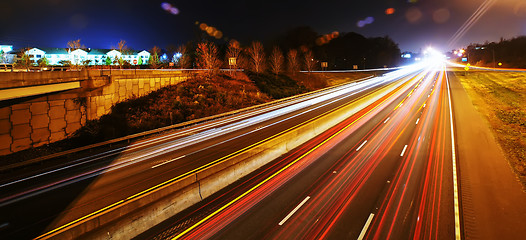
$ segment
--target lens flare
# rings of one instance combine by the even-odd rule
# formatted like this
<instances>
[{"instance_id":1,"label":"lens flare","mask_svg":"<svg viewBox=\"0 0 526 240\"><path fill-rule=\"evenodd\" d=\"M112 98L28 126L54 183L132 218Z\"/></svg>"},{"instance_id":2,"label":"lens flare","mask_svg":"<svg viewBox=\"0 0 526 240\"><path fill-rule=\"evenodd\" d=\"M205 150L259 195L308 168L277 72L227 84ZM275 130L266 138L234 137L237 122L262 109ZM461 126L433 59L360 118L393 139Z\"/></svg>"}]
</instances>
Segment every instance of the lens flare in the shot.
<instances>
[{"instance_id":1,"label":"lens flare","mask_svg":"<svg viewBox=\"0 0 526 240\"><path fill-rule=\"evenodd\" d=\"M374 22L374 18L372 17L367 17L363 20L358 21L357 26L361 28L367 26L365 25L372 24Z\"/></svg>"},{"instance_id":2,"label":"lens flare","mask_svg":"<svg viewBox=\"0 0 526 240\"><path fill-rule=\"evenodd\" d=\"M450 11L447 9L443 8L436 10L433 14L433 19L435 23L444 23L448 21L450 17Z\"/></svg>"},{"instance_id":3,"label":"lens flare","mask_svg":"<svg viewBox=\"0 0 526 240\"><path fill-rule=\"evenodd\" d=\"M161 4L161 8L167 12L173 15L178 15L179 13L179 9L178 9L171 4L169 3L164 2Z\"/></svg>"},{"instance_id":4,"label":"lens flare","mask_svg":"<svg viewBox=\"0 0 526 240\"><path fill-rule=\"evenodd\" d=\"M166 11L170 10L171 6L172 8L171 4L165 2L161 4L161 7L164 8L162 9Z\"/></svg>"},{"instance_id":5,"label":"lens flare","mask_svg":"<svg viewBox=\"0 0 526 240\"><path fill-rule=\"evenodd\" d=\"M419 21L422 17L422 13L419 8L415 7L410 7L406 12L405 16L409 23L415 23Z\"/></svg>"},{"instance_id":6,"label":"lens flare","mask_svg":"<svg viewBox=\"0 0 526 240\"><path fill-rule=\"evenodd\" d=\"M498 1L496 0L485 0L473 14L464 23L455 33L448 42L448 46L451 47L455 45L476 22L491 8L493 4L494 4Z\"/></svg>"}]
</instances>

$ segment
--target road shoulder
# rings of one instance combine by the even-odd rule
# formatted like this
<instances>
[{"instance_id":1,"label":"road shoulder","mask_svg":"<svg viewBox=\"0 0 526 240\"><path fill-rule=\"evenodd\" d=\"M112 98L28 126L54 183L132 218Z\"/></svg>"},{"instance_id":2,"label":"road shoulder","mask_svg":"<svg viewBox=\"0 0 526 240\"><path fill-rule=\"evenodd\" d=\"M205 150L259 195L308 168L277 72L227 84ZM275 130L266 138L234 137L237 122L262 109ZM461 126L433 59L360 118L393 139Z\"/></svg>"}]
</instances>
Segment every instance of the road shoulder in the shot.
<instances>
[{"instance_id":1,"label":"road shoulder","mask_svg":"<svg viewBox=\"0 0 526 240\"><path fill-rule=\"evenodd\" d=\"M464 236L467 239L520 239L526 236L526 229L523 222L526 217L526 193L522 191L522 186L513 172L496 141L486 121L475 109L469 97L456 77L452 74L448 73L451 89L454 120L457 142L457 152L460 176L460 186Z\"/></svg>"}]
</instances>

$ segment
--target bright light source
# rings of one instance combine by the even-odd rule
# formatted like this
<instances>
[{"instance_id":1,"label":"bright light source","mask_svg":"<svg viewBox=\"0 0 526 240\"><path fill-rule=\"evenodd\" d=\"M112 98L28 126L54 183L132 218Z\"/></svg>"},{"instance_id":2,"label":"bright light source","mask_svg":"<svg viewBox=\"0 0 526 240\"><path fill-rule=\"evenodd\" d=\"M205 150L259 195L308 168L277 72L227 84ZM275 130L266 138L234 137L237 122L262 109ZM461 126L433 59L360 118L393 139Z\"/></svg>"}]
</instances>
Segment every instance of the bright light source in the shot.
<instances>
[{"instance_id":1,"label":"bright light source","mask_svg":"<svg viewBox=\"0 0 526 240\"><path fill-rule=\"evenodd\" d=\"M182 57L182 53L176 52L178 53L175 53L174 57L178 59Z\"/></svg>"},{"instance_id":2,"label":"bright light source","mask_svg":"<svg viewBox=\"0 0 526 240\"><path fill-rule=\"evenodd\" d=\"M433 63L437 62L441 62L444 61L445 57L446 56L442 53L433 48L429 47L426 51L427 52L426 56L426 60L429 62L433 62Z\"/></svg>"}]
</instances>

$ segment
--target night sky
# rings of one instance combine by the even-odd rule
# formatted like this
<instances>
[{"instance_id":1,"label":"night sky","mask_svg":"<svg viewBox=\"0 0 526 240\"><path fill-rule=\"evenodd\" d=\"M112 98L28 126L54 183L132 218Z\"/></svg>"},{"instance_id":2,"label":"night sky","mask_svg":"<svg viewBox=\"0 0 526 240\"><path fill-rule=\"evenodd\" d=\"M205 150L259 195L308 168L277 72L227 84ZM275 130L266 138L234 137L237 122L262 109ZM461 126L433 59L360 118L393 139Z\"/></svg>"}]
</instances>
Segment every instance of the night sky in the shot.
<instances>
[{"instance_id":1,"label":"night sky","mask_svg":"<svg viewBox=\"0 0 526 240\"><path fill-rule=\"evenodd\" d=\"M127 41L129 47L136 49L150 49L155 45L165 48L170 44L177 45L195 38L196 27L195 22L205 23L222 31L225 37L237 39L244 43L253 40L269 41L291 28L298 26L310 26L320 34L335 32L356 32L368 37L389 36L398 43L402 51L416 51L431 45L443 50L449 50L453 47L465 46L471 42L498 41L501 37L508 38L526 34L526 0L487 0L495 2L464 36L451 46L445 44L463 24L486 0L349 0L344 1L326 0L296 0L292 1L278 0L251 1L243 0L174 0L170 1L140 0L2 0L0 7L0 44L15 45L15 48L28 47L66 47L67 41L79 38L86 47L97 48L112 48L122 39ZM177 10L169 11L162 7L164 1ZM389 14L385 13L387 8L393 8L395 13ZM367 24L358 22L367 19Z\"/></svg>"}]
</instances>

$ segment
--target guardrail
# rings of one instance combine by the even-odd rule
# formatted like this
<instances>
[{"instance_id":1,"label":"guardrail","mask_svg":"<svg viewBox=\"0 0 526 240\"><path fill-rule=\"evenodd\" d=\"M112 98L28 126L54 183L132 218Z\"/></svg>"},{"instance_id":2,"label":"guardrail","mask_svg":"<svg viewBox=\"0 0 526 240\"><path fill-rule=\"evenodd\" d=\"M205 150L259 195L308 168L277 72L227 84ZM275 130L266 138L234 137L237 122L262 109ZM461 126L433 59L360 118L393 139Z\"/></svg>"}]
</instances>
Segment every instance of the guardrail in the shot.
<instances>
[{"instance_id":1,"label":"guardrail","mask_svg":"<svg viewBox=\"0 0 526 240\"><path fill-rule=\"evenodd\" d=\"M321 92L340 87L349 83L344 83L314 91L302 94L280 99L270 102L245 108L224 113L216 115L193 120L160 128L135 134L85 146L64 151L40 157L32 159L27 161L9 164L10 165L0 166L0 172L6 171L38 163L55 158L62 157L67 155L79 153L79 152L107 146L113 144L124 142L129 142L140 138L144 138L172 130L183 128L202 123L227 117L249 111L262 108L273 105L279 104L284 102L311 95ZM353 82L359 82L367 80L374 76L364 77Z\"/></svg>"},{"instance_id":2,"label":"guardrail","mask_svg":"<svg viewBox=\"0 0 526 240\"><path fill-rule=\"evenodd\" d=\"M59 239L69 239L81 237L90 238L103 238L107 237L127 239L134 237L151 227L209 196L290 150L304 143L373 103L383 98L397 89L401 89L405 82L398 81L364 96L358 99L270 137L238 151L143 191L83 217L51 230L36 239L44 239L50 238Z\"/></svg>"}]
</instances>

